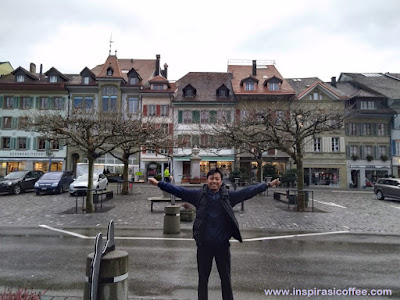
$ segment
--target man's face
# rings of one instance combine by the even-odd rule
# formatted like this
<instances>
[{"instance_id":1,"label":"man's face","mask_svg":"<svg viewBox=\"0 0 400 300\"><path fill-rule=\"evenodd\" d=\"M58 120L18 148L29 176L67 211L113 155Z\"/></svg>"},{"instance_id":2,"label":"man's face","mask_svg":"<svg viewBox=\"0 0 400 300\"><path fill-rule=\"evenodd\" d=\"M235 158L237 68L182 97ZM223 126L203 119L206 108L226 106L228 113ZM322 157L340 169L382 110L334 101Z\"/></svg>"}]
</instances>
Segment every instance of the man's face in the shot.
<instances>
[{"instance_id":1,"label":"man's face","mask_svg":"<svg viewBox=\"0 0 400 300\"><path fill-rule=\"evenodd\" d=\"M221 176L219 173L215 173L212 175L208 176L207 181L208 188L214 192L217 192L220 188L222 184L222 181Z\"/></svg>"}]
</instances>

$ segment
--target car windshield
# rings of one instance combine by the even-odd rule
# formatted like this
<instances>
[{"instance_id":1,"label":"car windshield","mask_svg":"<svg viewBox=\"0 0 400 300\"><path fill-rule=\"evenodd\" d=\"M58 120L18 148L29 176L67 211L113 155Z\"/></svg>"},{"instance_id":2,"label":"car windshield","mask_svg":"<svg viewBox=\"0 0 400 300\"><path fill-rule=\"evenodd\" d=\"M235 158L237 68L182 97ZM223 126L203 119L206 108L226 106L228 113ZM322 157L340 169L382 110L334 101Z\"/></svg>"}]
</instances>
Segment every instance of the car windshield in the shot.
<instances>
[{"instance_id":1,"label":"car windshield","mask_svg":"<svg viewBox=\"0 0 400 300\"><path fill-rule=\"evenodd\" d=\"M16 179L23 178L26 173L27 172L20 171L18 172L14 172L10 173L4 177L5 180L10 179Z\"/></svg>"},{"instance_id":2,"label":"car windshield","mask_svg":"<svg viewBox=\"0 0 400 300\"><path fill-rule=\"evenodd\" d=\"M48 172L50 173L45 173L41 178L41 179L46 180L58 180L61 178L62 174L62 173L57 172L57 173Z\"/></svg>"}]
</instances>

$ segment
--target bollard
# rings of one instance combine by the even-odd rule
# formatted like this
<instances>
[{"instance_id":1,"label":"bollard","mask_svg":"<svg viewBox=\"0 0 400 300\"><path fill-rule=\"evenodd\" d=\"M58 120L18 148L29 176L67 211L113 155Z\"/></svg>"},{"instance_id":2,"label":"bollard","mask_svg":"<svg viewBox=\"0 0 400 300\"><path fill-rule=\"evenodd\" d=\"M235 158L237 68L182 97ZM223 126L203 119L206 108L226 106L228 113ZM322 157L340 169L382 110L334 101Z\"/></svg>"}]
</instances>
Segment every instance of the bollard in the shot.
<instances>
[{"instance_id":1,"label":"bollard","mask_svg":"<svg viewBox=\"0 0 400 300\"><path fill-rule=\"evenodd\" d=\"M128 253L124 251L115 250L107 253L101 259L99 279L98 293L97 300L128 300ZM90 253L87 257L86 268L86 280L83 300L90 300L90 288L89 279L91 272L91 265L94 257L94 253Z\"/></svg>"},{"instance_id":2,"label":"bollard","mask_svg":"<svg viewBox=\"0 0 400 300\"><path fill-rule=\"evenodd\" d=\"M165 210L164 221L164 234L179 234L180 232L180 206L178 205L170 205L165 207L164 212Z\"/></svg>"}]
</instances>

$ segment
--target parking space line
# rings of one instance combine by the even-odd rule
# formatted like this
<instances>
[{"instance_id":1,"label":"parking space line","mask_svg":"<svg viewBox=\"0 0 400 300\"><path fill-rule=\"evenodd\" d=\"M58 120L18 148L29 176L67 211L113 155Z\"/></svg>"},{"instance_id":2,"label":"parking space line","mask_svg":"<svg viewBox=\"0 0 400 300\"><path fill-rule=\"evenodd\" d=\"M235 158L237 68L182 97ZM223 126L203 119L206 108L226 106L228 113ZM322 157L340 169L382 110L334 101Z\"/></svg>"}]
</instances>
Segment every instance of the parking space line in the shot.
<instances>
[{"instance_id":1,"label":"parking space line","mask_svg":"<svg viewBox=\"0 0 400 300\"><path fill-rule=\"evenodd\" d=\"M327 205L341 208L348 208L331 202L326 202L318 200L315 200L314 198L314 202L316 202Z\"/></svg>"},{"instance_id":2,"label":"parking space line","mask_svg":"<svg viewBox=\"0 0 400 300\"><path fill-rule=\"evenodd\" d=\"M400 206L390 206L397 209L400 209Z\"/></svg>"},{"instance_id":3,"label":"parking space line","mask_svg":"<svg viewBox=\"0 0 400 300\"><path fill-rule=\"evenodd\" d=\"M348 233L351 231L337 231L333 232L326 232L314 233L298 234L290 235L274 236L254 238L247 239L243 239L244 242L251 242L267 240L283 239L290 238L300 237L317 236L326 235L339 234ZM150 240L159 241L194 241L194 238L173 238L151 237L115 237L114 240L147 240L152 241ZM90 237L73 232L65 230L55 228L50 226L44 225L39 225L39 227L53 231L62 233L83 239L95 239L95 237ZM231 242L239 242L236 240L231 240Z\"/></svg>"}]
</instances>

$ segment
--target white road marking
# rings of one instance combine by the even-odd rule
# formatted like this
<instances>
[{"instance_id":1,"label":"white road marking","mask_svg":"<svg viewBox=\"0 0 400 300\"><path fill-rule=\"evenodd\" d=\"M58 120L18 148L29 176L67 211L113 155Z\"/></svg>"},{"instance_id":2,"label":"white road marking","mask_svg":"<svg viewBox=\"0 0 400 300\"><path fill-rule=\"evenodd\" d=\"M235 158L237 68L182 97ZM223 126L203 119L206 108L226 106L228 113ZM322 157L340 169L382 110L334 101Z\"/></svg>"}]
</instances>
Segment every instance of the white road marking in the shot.
<instances>
[{"instance_id":1,"label":"white road marking","mask_svg":"<svg viewBox=\"0 0 400 300\"><path fill-rule=\"evenodd\" d=\"M263 237L257 238L243 239L244 242L250 242L268 240L280 239L300 237L316 236L327 235L337 234L350 233L350 231L337 231L333 232L312 233L302 234L289 235L277 236ZM114 240L143 240L166 241L194 241L193 238L173 238L151 237L115 237ZM79 234L73 232L55 228L50 226L44 225L38 225L41 227L50 230L58 232L77 237L83 239L93 239L96 237L90 237ZM231 240L231 242L239 242L236 240Z\"/></svg>"},{"instance_id":2,"label":"white road marking","mask_svg":"<svg viewBox=\"0 0 400 300\"><path fill-rule=\"evenodd\" d=\"M400 209L400 207L398 206L390 206L397 209Z\"/></svg>"},{"instance_id":3,"label":"white road marking","mask_svg":"<svg viewBox=\"0 0 400 300\"><path fill-rule=\"evenodd\" d=\"M314 200L314 202L316 202L327 205L341 208L348 208L331 202L326 202L318 200Z\"/></svg>"}]
</instances>

